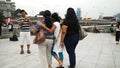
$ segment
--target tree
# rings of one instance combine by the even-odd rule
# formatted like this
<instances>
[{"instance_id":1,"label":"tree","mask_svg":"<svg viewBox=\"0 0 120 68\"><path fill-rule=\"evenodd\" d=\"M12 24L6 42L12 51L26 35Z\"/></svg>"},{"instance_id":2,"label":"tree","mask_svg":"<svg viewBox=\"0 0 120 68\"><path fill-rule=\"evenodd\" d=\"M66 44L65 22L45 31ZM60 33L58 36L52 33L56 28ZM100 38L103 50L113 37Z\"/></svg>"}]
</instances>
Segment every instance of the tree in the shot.
<instances>
[{"instance_id":1,"label":"tree","mask_svg":"<svg viewBox=\"0 0 120 68\"><path fill-rule=\"evenodd\" d=\"M44 15L44 11L40 11L39 14L40 15Z\"/></svg>"},{"instance_id":2,"label":"tree","mask_svg":"<svg viewBox=\"0 0 120 68\"><path fill-rule=\"evenodd\" d=\"M14 11L14 16L16 17L20 17L20 14L19 16L21 9L16 9L18 10Z\"/></svg>"},{"instance_id":3,"label":"tree","mask_svg":"<svg viewBox=\"0 0 120 68\"><path fill-rule=\"evenodd\" d=\"M5 19L5 15L4 17L3 12L0 12L0 26L1 26Z\"/></svg>"},{"instance_id":4,"label":"tree","mask_svg":"<svg viewBox=\"0 0 120 68\"><path fill-rule=\"evenodd\" d=\"M4 23L5 15L4 17L3 12L0 12L0 37L2 32L2 26L1 28L3 21Z\"/></svg>"}]
</instances>

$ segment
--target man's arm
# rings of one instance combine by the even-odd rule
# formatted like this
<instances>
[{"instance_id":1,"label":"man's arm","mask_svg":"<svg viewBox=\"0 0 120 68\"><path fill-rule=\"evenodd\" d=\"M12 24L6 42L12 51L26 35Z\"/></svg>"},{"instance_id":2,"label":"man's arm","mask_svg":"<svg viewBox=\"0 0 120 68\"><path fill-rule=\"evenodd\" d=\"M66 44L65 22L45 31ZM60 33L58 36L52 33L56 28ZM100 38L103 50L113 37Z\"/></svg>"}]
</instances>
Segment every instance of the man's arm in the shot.
<instances>
[{"instance_id":1,"label":"man's arm","mask_svg":"<svg viewBox=\"0 0 120 68\"><path fill-rule=\"evenodd\" d=\"M30 25L33 26L33 24L31 20L29 20Z\"/></svg>"},{"instance_id":2,"label":"man's arm","mask_svg":"<svg viewBox=\"0 0 120 68\"><path fill-rule=\"evenodd\" d=\"M18 24L21 26L23 23L23 21L19 21Z\"/></svg>"}]
</instances>

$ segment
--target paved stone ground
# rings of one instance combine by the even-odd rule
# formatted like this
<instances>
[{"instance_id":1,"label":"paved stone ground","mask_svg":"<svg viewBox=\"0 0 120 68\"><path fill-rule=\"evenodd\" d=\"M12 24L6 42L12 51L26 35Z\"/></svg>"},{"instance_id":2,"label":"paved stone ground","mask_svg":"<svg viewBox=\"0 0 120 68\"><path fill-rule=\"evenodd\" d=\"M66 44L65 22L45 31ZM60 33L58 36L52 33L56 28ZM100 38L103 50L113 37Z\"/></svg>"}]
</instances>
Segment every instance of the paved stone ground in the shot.
<instances>
[{"instance_id":1,"label":"paved stone ground","mask_svg":"<svg viewBox=\"0 0 120 68\"><path fill-rule=\"evenodd\" d=\"M88 33L88 35L84 40L80 41L76 49L77 62L76 67L77 68L120 68L120 44L118 45L115 44L115 40L113 35L112 37L111 34L105 33L101 33L97 34L93 33ZM19 54L20 50L19 43L17 42L11 42L7 39L0 39L0 68L40 68L39 64L40 66L40 63L41 65L39 56L38 52L38 48L37 45L33 44L31 45L31 49L32 53L29 55L25 52L24 56ZM64 67L67 68L68 64L69 66L69 61L68 56L65 50L64 53ZM53 57L53 62L52 67L55 68L57 65L57 63L55 59ZM26 47L25 48L26 50Z\"/></svg>"}]
</instances>

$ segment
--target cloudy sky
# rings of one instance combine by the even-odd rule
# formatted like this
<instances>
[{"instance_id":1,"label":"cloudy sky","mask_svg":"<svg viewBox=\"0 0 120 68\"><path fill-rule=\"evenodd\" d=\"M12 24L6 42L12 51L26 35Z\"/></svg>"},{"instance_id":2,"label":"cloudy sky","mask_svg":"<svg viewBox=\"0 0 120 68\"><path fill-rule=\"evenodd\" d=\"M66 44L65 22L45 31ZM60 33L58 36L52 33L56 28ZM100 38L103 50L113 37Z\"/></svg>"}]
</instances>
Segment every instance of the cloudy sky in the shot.
<instances>
[{"instance_id":1,"label":"cloudy sky","mask_svg":"<svg viewBox=\"0 0 120 68\"><path fill-rule=\"evenodd\" d=\"M100 14L102 14L104 16L111 16L115 15L115 14L120 12L120 0L12 0L12 2L15 2L16 8L17 10L17 8L24 9L28 12L28 14L33 16L34 15L38 14L40 12L38 11L46 10L50 10L52 12L58 12L60 16L64 18L64 16L68 7L72 7L76 10L77 8L81 8L82 14L81 12L83 18L84 17L90 17L94 19L97 19Z\"/></svg>"}]
</instances>

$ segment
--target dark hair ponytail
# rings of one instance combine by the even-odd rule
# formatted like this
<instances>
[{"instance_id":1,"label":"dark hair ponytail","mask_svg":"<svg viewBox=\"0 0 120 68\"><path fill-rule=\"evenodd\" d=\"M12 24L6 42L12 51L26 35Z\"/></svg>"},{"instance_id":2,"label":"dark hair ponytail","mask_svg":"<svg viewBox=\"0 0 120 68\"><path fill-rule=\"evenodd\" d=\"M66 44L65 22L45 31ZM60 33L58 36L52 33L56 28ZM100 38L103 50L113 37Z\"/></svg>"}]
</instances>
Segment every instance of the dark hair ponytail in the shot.
<instances>
[{"instance_id":1,"label":"dark hair ponytail","mask_svg":"<svg viewBox=\"0 0 120 68\"><path fill-rule=\"evenodd\" d=\"M45 21L45 25L49 28L51 28L53 24L50 18L51 17L46 17L44 23Z\"/></svg>"},{"instance_id":2,"label":"dark hair ponytail","mask_svg":"<svg viewBox=\"0 0 120 68\"><path fill-rule=\"evenodd\" d=\"M45 17L45 21L44 21L46 26L49 28L50 28L54 25L53 24L50 17L51 17L51 12L48 10L45 11L43 16Z\"/></svg>"},{"instance_id":3,"label":"dark hair ponytail","mask_svg":"<svg viewBox=\"0 0 120 68\"><path fill-rule=\"evenodd\" d=\"M52 18L56 21L60 22L60 19L57 13L53 13L52 16Z\"/></svg>"}]
</instances>

